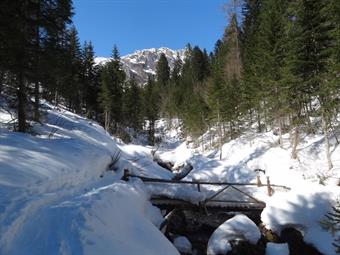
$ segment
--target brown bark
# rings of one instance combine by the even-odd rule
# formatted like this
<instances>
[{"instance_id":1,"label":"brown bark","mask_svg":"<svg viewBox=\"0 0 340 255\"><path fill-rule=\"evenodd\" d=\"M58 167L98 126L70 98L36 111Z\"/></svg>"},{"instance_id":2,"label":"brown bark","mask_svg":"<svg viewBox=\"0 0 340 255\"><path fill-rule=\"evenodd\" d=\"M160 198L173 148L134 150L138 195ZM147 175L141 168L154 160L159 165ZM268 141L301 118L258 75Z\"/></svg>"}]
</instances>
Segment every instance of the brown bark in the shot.
<instances>
[{"instance_id":1,"label":"brown bark","mask_svg":"<svg viewBox=\"0 0 340 255\"><path fill-rule=\"evenodd\" d=\"M292 144L292 150L291 155L292 159L297 159L298 157L297 148L299 141L299 128L296 124L295 128L294 133Z\"/></svg>"},{"instance_id":2,"label":"brown bark","mask_svg":"<svg viewBox=\"0 0 340 255\"><path fill-rule=\"evenodd\" d=\"M328 122L325 115L324 110L322 110L322 126L325 139L326 155L327 160L328 170L330 170L334 167L333 166L331 158L330 147L329 137L328 126Z\"/></svg>"},{"instance_id":3,"label":"brown bark","mask_svg":"<svg viewBox=\"0 0 340 255\"><path fill-rule=\"evenodd\" d=\"M17 92L18 104L17 108L18 112L18 131L21 132L26 132L26 91L24 78L22 73L19 73L18 78L19 86Z\"/></svg>"},{"instance_id":4,"label":"brown bark","mask_svg":"<svg viewBox=\"0 0 340 255\"><path fill-rule=\"evenodd\" d=\"M278 118L279 124L279 144L282 149L283 146L283 136L282 138L283 129L282 118L280 117Z\"/></svg>"}]
</instances>

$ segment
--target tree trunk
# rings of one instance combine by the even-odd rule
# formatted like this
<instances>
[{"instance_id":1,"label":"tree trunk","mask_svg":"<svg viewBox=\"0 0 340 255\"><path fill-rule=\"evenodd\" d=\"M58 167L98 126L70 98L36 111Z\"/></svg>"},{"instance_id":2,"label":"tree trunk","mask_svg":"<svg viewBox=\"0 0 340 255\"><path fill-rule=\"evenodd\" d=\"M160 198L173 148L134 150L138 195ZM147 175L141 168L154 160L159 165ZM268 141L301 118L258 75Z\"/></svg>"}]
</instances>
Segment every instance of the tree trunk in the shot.
<instances>
[{"instance_id":1,"label":"tree trunk","mask_svg":"<svg viewBox=\"0 0 340 255\"><path fill-rule=\"evenodd\" d=\"M337 145L338 144L340 144L339 141L339 140L335 131L335 129L331 122L330 121L330 126L332 130L333 136L335 137Z\"/></svg>"},{"instance_id":2,"label":"tree trunk","mask_svg":"<svg viewBox=\"0 0 340 255\"><path fill-rule=\"evenodd\" d=\"M249 128L251 128L253 124L253 115L252 110L249 110Z\"/></svg>"},{"instance_id":3,"label":"tree trunk","mask_svg":"<svg viewBox=\"0 0 340 255\"><path fill-rule=\"evenodd\" d=\"M26 96L25 83L22 72L20 72L18 76L19 87L18 88L17 92L18 104L17 108L18 112L18 131L21 132L26 132Z\"/></svg>"},{"instance_id":4,"label":"tree trunk","mask_svg":"<svg viewBox=\"0 0 340 255\"><path fill-rule=\"evenodd\" d=\"M39 122L40 117L39 110L39 81L40 73L39 75L40 57L40 36L39 25L38 25L36 27L36 48L37 52L38 52L36 56L37 60L35 68L35 78L36 80L34 88L34 97L33 116L33 120L37 122ZM36 8L36 19L38 24L41 22L40 21L40 0L39 0L35 3L37 3Z\"/></svg>"},{"instance_id":5,"label":"tree trunk","mask_svg":"<svg viewBox=\"0 0 340 255\"><path fill-rule=\"evenodd\" d=\"M294 134L292 144L292 150L291 155L292 159L297 159L298 157L297 151L297 147L299 143L299 128L297 124L294 129Z\"/></svg>"},{"instance_id":6,"label":"tree trunk","mask_svg":"<svg viewBox=\"0 0 340 255\"><path fill-rule=\"evenodd\" d=\"M281 130L283 130L282 119L281 117L278 117L279 125L279 144L282 149L283 147L283 139L282 135L283 131Z\"/></svg>"},{"instance_id":7,"label":"tree trunk","mask_svg":"<svg viewBox=\"0 0 340 255\"><path fill-rule=\"evenodd\" d=\"M259 110L258 110L256 115L257 117L258 128L258 132L261 133L262 131L261 124L261 120Z\"/></svg>"},{"instance_id":8,"label":"tree trunk","mask_svg":"<svg viewBox=\"0 0 340 255\"><path fill-rule=\"evenodd\" d=\"M59 102L59 97L58 90L56 90L55 93L54 98L55 102L55 106L58 106Z\"/></svg>"},{"instance_id":9,"label":"tree trunk","mask_svg":"<svg viewBox=\"0 0 340 255\"><path fill-rule=\"evenodd\" d=\"M312 122L311 124L310 116L308 108L308 104L305 103L303 107L305 111L307 123L308 128L309 132L313 134L315 133L313 129Z\"/></svg>"},{"instance_id":10,"label":"tree trunk","mask_svg":"<svg viewBox=\"0 0 340 255\"><path fill-rule=\"evenodd\" d=\"M328 170L330 170L334 167L333 166L331 159L330 146L328 134L328 123L323 109L322 112L322 126L325 139L326 155L327 160Z\"/></svg>"},{"instance_id":11,"label":"tree trunk","mask_svg":"<svg viewBox=\"0 0 340 255\"><path fill-rule=\"evenodd\" d=\"M0 96L2 94L2 90L4 81L4 72L2 71L0 71Z\"/></svg>"},{"instance_id":12,"label":"tree trunk","mask_svg":"<svg viewBox=\"0 0 340 255\"><path fill-rule=\"evenodd\" d=\"M220 157L219 157L221 161L222 159L222 127L219 108L218 109L217 117L218 119L218 125L219 141L219 145Z\"/></svg>"},{"instance_id":13,"label":"tree trunk","mask_svg":"<svg viewBox=\"0 0 340 255\"><path fill-rule=\"evenodd\" d=\"M39 105L39 82L37 82L35 83L34 92L34 99L35 97L34 103L33 120L37 122L41 121L40 120Z\"/></svg>"},{"instance_id":14,"label":"tree trunk","mask_svg":"<svg viewBox=\"0 0 340 255\"><path fill-rule=\"evenodd\" d=\"M154 128L154 121L149 121L149 126L148 135L149 145L153 145L152 146L155 144L154 133L155 133Z\"/></svg>"}]
</instances>

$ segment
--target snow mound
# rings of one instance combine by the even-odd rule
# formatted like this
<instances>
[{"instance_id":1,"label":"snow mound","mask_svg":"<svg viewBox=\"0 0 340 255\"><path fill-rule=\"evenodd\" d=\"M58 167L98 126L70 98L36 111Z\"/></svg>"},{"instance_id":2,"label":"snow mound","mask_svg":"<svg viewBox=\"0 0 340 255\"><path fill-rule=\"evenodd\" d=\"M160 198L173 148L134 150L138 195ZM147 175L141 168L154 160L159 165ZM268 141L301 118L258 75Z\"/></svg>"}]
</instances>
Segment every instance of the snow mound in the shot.
<instances>
[{"instance_id":1,"label":"snow mound","mask_svg":"<svg viewBox=\"0 0 340 255\"><path fill-rule=\"evenodd\" d=\"M300 189L286 193L277 194L267 201L266 206L261 215L262 222L270 229L279 234L284 228L293 227L302 232L304 237L305 242L313 244L320 252L329 255L335 254L335 250L332 244L333 236L321 227L320 222L325 219L326 213L331 210L332 202L340 194L327 188L323 188L315 185L306 185Z\"/></svg>"},{"instance_id":2,"label":"snow mound","mask_svg":"<svg viewBox=\"0 0 340 255\"><path fill-rule=\"evenodd\" d=\"M266 255L289 255L289 248L287 243L267 243L266 251Z\"/></svg>"},{"instance_id":3,"label":"snow mound","mask_svg":"<svg viewBox=\"0 0 340 255\"><path fill-rule=\"evenodd\" d=\"M229 241L239 239L247 240L251 243L255 245L262 235L254 222L250 220L247 216L241 214L233 217L225 222L216 229L213 233L209 240L207 250L207 254L210 255L225 254L232 249L231 245L230 245Z\"/></svg>"},{"instance_id":4,"label":"snow mound","mask_svg":"<svg viewBox=\"0 0 340 255\"><path fill-rule=\"evenodd\" d=\"M192 246L190 242L186 237L182 236L179 236L175 238L173 242L174 246L178 249L179 252L191 254L192 252Z\"/></svg>"}]
</instances>

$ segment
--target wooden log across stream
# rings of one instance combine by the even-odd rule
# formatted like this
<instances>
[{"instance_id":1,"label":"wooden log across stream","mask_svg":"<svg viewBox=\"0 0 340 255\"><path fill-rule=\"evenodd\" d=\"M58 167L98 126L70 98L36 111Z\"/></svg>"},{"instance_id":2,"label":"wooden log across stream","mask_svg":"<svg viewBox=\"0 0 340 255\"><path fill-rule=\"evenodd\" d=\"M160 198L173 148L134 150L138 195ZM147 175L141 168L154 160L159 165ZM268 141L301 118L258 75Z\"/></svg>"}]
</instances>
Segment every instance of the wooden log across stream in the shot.
<instances>
[{"instance_id":1,"label":"wooden log across stream","mask_svg":"<svg viewBox=\"0 0 340 255\"><path fill-rule=\"evenodd\" d=\"M184 185L197 185L197 192L202 192L201 187L202 185L223 186L211 196L196 204L176 198L172 198L161 196L152 196L151 201L154 205L162 209L170 210L178 207L184 209L191 209L195 210L198 208L221 210L221 209L231 211L256 211L263 210L265 206L265 203L257 199L246 191L242 190L242 187L250 187L257 188L266 187L269 196L271 196L274 188L280 188L286 190L290 190L290 188L282 185L271 184L268 177L267 180L267 184L264 185L256 183L246 183L224 182L213 182L193 180L194 181L176 180L168 180L135 175L130 174L128 170L124 170L124 175L122 179L127 180L131 177L139 178L146 183ZM227 189L240 194L248 200L216 199L220 194L226 191Z\"/></svg>"}]
</instances>

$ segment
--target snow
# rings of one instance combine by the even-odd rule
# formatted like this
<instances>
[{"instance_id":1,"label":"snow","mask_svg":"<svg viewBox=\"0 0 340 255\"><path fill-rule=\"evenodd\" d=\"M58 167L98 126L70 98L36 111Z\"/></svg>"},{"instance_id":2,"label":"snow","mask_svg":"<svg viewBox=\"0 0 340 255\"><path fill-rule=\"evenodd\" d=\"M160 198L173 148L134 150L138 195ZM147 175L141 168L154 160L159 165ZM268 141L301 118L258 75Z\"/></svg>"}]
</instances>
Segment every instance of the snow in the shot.
<instances>
[{"instance_id":1,"label":"snow","mask_svg":"<svg viewBox=\"0 0 340 255\"><path fill-rule=\"evenodd\" d=\"M186 237L182 236L179 236L175 238L174 239L173 243L176 248L177 248L179 252L191 254L192 252L192 246L190 242Z\"/></svg>"},{"instance_id":2,"label":"snow","mask_svg":"<svg viewBox=\"0 0 340 255\"><path fill-rule=\"evenodd\" d=\"M128 146L120 143L95 122L72 113L61 107L55 107L44 102L44 125L34 124L33 129L35 135L15 133L1 127L0 132L0 254L112 254L113 250L117 254L178 254L177 250L158 229L163 219L159 209L151 205L148 193L139 179L127 183L120 181L124 167L136 173L154 177L170 178L173 174L162 169L153 162L149 149L136 146ZM116 165L116 171L106 171L113 157L120 150L122 155ZM9 118L3 110L0 114L1 119Z\"/></svg>"},{"instance_id":3,"label":"snow","mask_svg":"<svg viewBox=\"0 0 340 255\"><path fill-rule=\"evenodd\" d=\"M173 173L164 169L154 162L152 156L151 151L152 149L144 146L131 144L119 144L118 147L124 152L121 158L120 163L124 169L128 169L131 174L148 177L167 179L171 179L174 175Z\"/></svg>"},{"instance_id":4,"label":"snow","mask_svg":"<svg viewBox=\"0 0 340 255\"><path fill-rule=\"evenodd\" d=\"M10 125L1 123L0 132L0 254L111 254L113 250L118 254L178 254L177 250L158 229L163 219L159 209L151 205L148 198L155 195L181 199L197 204L216 192L216 187L201 184L201 192L197 191L197 186L189 184L180 186L175 184L162 185L144 184L137 178L131 178L129 182L120 181L124 169L128 169L132 174L156 178L172 179L175 174L158 166L153 160L151 153L155 148L143 145L143 138L136 144L124 144L112 137L97 123L72 113L61 107L55 107L43 101L43 125L32 123L34 135L11 132L6 129ZM202 138L204 150L189 139L185 140L181 132L181 124L178 119L169 123L163 119L158 121L156 126L157 136L162 138L163 142L157 146L156 156L166 161L171 161L177 167L190 163L194 169L183 179L222 182L256 182L256 174L253 169L261 168L266 172L259 177L264 184L268 175L272 184L279 184L291 187L291 192L275 187L273 196L269 197L265 186L241 189L267 204L261 218L266 227L279 234L285 227L294 227L301 231L305 241L312 244L323 253L329 255L335 254L332 234L320 226L326 214L340 197L339 179L340 175L340 147L336 143L334 137L330 137L333 164L334 168L328 172L325 157L324 137L320 134L302 136L298 149L298 160L290 159L291 148L289 134L284 135L282 148L277 144L278 138L272 131L260 134L250 130L240 137L223 144L221 161L219 151L209 147L209 134L204 134ZM208 245L210 254L227 251L231 246L226 240L241 238L256 244L259 236L257 226L243 215L238 215L220 226L214 233ZM266 254L286 254L286 246L269 244ZM220 194L218 198L245 199L239 193L227 191ZM7 122L13 120L8 111L0 109L0 122ZM114 171L107 171L113 158L120 151L120 156ZM190 246L182 237L173 243L178 249Z\"/></svg>"},{"instance_id":5,"label":"snow","mask_svg":"<svg viewBox=\"0 0 340 255\"><path fill-rule=\"evenodd\" d=\"M189 140L173 147L167 143L165 147L170 149L160 150L159 154L162 159L172 161L176 165L180 165L184 162L189 162L193 165L194 169L184 180L192 180L210 181L221 182L256 182L256 174L254 170L258 168L265 170L265 174L260 174L261 181L265 185L267 175L272 184L287 186L291 188L291 192L275 187L273 197L268 197L265 187L259 188L247 188L243 190L266 203L267 207L262 214L262 220L268 228L278 233L285 227L293 226L302 231L305 241L312 244L322 252L330 255L335 253L332 243L337 233L333 235L321 227L320 221L325 220L325 214L330 211L336 200L340 198L340 187L338 186L340 178L340 146L337 145L334 137L330 137L333 167L330 172L327 168L325 153L324 138L322 134L309 135L302 137L298 149L298 159L291 159L291 147L289 134L284 135L282 148L278 144L278 137L271 131L264 133L257 133L251 130L241 136L224 144L222 148L222 160L219 160L220 152L212 148L209 149L209 135L205 134L201 137L197 138L196 141L204 140L203 146ZM239 194L228 191L221 193L220 198L237 199ZM202 185L202 189L206 198L215 191L210 185Z\"/></svg>"},{"instance_id":6,"label":"snow","mask_svg":"<svg viewBox=\"0 0 340 255\"><path fill-rule=\"evenodd\" d=\"M155 48L148 49L138 50L132 53L121 57L121 61L122 67L126 74L129 79L132 72L137 80L137 82L141 85L145 84L149 75L151 74L155 74L157 62L161 54L164 53L168 60L170 69L172 69L178 53L181 60L184 61L185 59L185 50L183 49L174 50L164 47L162 47L157 49ZM111 58L99 57L95 57L94 61L96 65L103 65L110 61Z\"/></svg>"},{"instance_id":7,"label":"snow","mask_svg":"<svg viewBox=\"0 0 340 255\"><path fill-rule=\"evenodd\" d=\"M295 190L284 194L277 194L267 201L266 207L262 213L261 216L262 221L267 227L275 232L280 233L285 228L290 227L294 227L302 232L306 242L314 245L322 253L330 255L335 254L335 250L331 243L334 237L328 232L321 227L320 222L325 219L326 213L331 210L332 201L334 202L339 193L330 188L324 187L324 188L309 184L311 185L306 185L299 190Z\"/></svg>"},{"instance_id":8,"label":"snow","mask_svg":"<svg viewBox=\"0 0 340 255\"><path fill-rule=\"evenodd\" d=\"M286 243L267 243L266 250L266 255L289 255L289 251L288 244Z\"/></svg>"},{"instance_id":9,"label":"snow","mask_svg":"<svg viewBox=\"0 0 340 255\"><path fill-rule=\"evenodd\" d=\"M162 218L159 211L149 210L153 207L148 201L143 192L132 186L122 182L118 182L101 188L93 190L78 197L73 198L69 201L56 202L52 205L41 207L31 216L29 221L24 222L21 226L21 231L14 236L11 245L3 247L6 254L25 254L29 253L42 254L111 254L113 250L116 254L177 254L176 250L159 231L152 223L150 218ZM43 223L44 228L36 228Z\"/></svg>"},{"instance_id":10,"label":"snow","mask_svg":"<svg viewBox=\"0 0 340 255\"><path fill-rule=\"evenodd\" d=\"M233 217L225 222L216 229L213 233L209 240L207 250L207 254L210 255L225 254L229 251L231 251L231 246L229 242L230 241L239 239L246 240L253 244L257 243L261 236L261 234L255 223L250 220L247 216L241 214Z\"/></svg>"}]
</instances>

